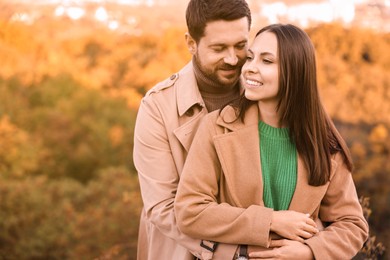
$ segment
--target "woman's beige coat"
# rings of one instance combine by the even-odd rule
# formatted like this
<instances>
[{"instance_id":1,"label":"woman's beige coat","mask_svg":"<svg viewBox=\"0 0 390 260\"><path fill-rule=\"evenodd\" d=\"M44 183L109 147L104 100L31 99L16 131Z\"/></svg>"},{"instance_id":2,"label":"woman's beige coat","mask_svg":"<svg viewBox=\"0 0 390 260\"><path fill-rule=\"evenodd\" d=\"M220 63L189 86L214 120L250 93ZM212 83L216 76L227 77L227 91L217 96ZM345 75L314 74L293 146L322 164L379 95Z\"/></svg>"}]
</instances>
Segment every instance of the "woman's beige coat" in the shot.
<instances>
[{"instance_id":1,"label":"woman's beige coat","mask_svg":"<svg viewBox=\"0 0 390 260\"><path fill-rule=\"evenodd\" d=\"M265 207L262 199L263 189L261 170L258 128L259 115L257 106L253 105L247 111L244 124L239 120L231 123L235 118L233 107L226 107L221 114L214 112L205 117L196 135L183 170L175 202L175 208L178 225L182 232L192 237L227 243L255 245L268 248L270 241L270 223L273 210ZM314 220L320 219L325 224L325 229L305 242L312 250L316 259L350 259L360 250L368 235L368 225L363 215L351 174L345 166L340 155L336 155L332 160L331 180L327 184L318 187L308 186L308 174L301 158L298 159L297 184L289 209L304 213L309 213Z\"/></svg>"}]
</instances>

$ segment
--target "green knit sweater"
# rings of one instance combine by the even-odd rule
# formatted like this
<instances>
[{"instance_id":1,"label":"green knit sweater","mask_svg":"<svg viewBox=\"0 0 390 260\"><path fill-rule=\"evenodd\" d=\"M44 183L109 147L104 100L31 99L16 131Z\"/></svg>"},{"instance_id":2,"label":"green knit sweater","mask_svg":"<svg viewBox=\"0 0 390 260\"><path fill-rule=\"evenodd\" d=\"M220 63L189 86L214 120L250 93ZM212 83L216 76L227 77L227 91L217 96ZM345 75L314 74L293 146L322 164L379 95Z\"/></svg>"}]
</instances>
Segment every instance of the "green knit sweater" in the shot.
<instances>
[{"instance_id":1,"label":"green knit sweater","mask_svg":"<svg viewBox=\"0 0 390 260\"><path fill-rule=\"evenodd\" d=\"M262 169L263 187L263 200L266 207L276 210L287 210L289 206L296 187L297 177L297 154L295 145L290 141L288 128L275 128L260 121L258 126L260 138L260 156Z\"/></svg>"}]
</instances>

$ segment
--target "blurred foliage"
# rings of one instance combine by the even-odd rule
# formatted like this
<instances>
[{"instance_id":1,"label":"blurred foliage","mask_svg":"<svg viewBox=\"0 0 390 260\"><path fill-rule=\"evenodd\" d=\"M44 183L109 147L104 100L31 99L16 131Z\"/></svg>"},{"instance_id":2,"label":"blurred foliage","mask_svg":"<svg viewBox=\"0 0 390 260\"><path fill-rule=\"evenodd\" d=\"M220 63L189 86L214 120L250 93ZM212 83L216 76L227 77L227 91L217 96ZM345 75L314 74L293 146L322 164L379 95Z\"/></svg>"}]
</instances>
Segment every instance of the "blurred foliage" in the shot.
<instances>
[{"instance_id":1,"label":"blurred foliage","mask_svg":"<svg viewBox=\"0 0 390 260\"><path fill-rule=\"evenodd\" d=\"M326 107L331 116L343 122L357 124L365 123L370 124L386 123L388 127L390 123L390 89L390 53L388 50L390 46L390 34L381 34L365 29L354 28L346 29L339 25L335 24L325 24L315 28L308 29L308 33L314 43L317 52L318 74L319 84Z\"/></svg>"},{"instance_id":2,"label":"blurred foliage","mask_svg":"<svg viewBox=\"0 0 390 260\"><path fill-rule=\"evenodd\" d=\"M163 32L136 35L122 34L89 24L81 25L58 19L46 24L38 22L30 25L0 20L0 56L2 64L0 71L0 259L135 259L139 214L142 206L136 174L132 161L133 128L140 99L154 84L175 72L190 60L184 39L184 29L168 28ZM385 247L390 248L390 159L390 72L390 35L354 28L347 29L337 24L325 24L307 30L316 47L320 90L326 107L350 147L355 163L354 177L359 195L370 198L371 204L361 200L366 212L374 212L369 217L371 235L360 255L367 259L380 258Z\"/></svg>"},{"instance_id":3,"label":"blurred foliage","mask_svg":"<svg viewBox=\"0 0 390 260\"><path fill-rule=\"evenodd\" d=\"M136 240L139 210L141 206L141 200L136 177L123 168L111 168L100 171L87 185L83 185L77 181L67 178L51 180L44 176L34 177L27 177L22 180L0 178L0 259L90 259L109 249L115 244L126 242L129 252L136 252Z\"/></svg>"},{"instance_id":4,"label":"blurred foliage","mask_svg":"<svg viewBox=\"0 0 390 260\"><path fill-rule=\"evenodd\" d=\"M23 85L16 79L0 82L1 93L4 100L0 104L0 141L13 146L14 153L1 149L4 153L4 167L17 167L22 169L15 171L9 171L5 174L14 175L33 174L42 174L52 177L71 177L83 182L90 180L99 169L111 166L127 165L128 169L132 168L131 160L132 152L132 135L136 111L129 109L124 98L115 98L105 95L98 90L82 88L73 79L66 75L59 75L28 86Z\"/></svg>"},{"instance_id":5,"label":"blurred foliage","mask_svg":"<svg viewBox=\"0 0 390 260\"><path fill-rule=\"evenodd\" d=\"M370 230L371 235L375 235L377 241L382 242L385 249L390 247L390 222L388 221L390 218L390 174L390 162L389 158L390 152L390 139L387 134L390 130L389 126L383 123L372 124L350 124L344 122L336 121L336 124L341 133L345 138L351 150L355 165L355 170L353 176L356 183L359 195L365 196L370 198L371 203L365 202L364 205L372 210L372 214L368 214L369 218ZM370 241L375 242L371 236ZM386 259L385 257L379 259Z\"/></svg>"},{"instance_id":6,"label":"blurred foliage","mask_svg":"<svg viewBox=\"0 0 390 260\"><path fill-rule=\"evenodd\" d=\"M357 256L354 257L353 260L368 259L379 259L383 257L384 256L385 248L381 242L377 243L376 241L376 237L374 236L370 236ZM358 200L362 206L363 211L365 219L368 221L372 213L372 211L370 207L370 199L367 197L362 197Z\"/></svg>"}]
</instances>

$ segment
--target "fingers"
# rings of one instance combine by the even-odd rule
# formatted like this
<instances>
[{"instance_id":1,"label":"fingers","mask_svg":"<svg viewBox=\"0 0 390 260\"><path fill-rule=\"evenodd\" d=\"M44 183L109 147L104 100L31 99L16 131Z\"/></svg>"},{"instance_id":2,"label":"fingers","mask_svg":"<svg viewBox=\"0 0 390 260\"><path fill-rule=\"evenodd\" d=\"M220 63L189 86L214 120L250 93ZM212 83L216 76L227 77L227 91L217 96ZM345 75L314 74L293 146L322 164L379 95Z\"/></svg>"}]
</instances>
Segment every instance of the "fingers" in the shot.
<instances>
[{"instance_id":1,"label":"fingers","mask_svg":"<svg viewBox=\"0 0 390 260\"><path fill-rule=\"evenodd\" d=\"M269 247L272 248L284 246L286 244L286 240L282 239L277 239L279 240L271 240L270 245Z\"/></svg>"},{"instance_id":2,"label":"fingers","mask_svg":"<svg viewBox=\"0 0 390 260\"><path fill-rule=\"evenodd\" d=\"M293 241L297 241L303 243L304 241L305 240L301 237L297 235L292 238Z\"/></svg>"},{"instance_id":3,"label":"fingers","mask_svg":"<svg viewBox=\"0 0 390 260\"><path fill-rule=\"evenodd\" d=\"M310 218L310 214L306 214L307 218L306 220L306 224L303 229L303 234L300 234L301 237L308 238L312 237L315 234L319 232L319 231L316 224L314 220ZM306 234L309 233L311 234Z\"/></svg>"},{"instance_id":4,"label":"fingers","mask_svg":"<svg viewBox=\"0 0 390 260\"><path fill-rule=\"evenodd\" d=\"M298 241L303 242L303 239L304 239L308 239L312 237L315 233L303 231L302 230L299 234L299 237L302 238L302 240L300 241L301 240L296 240Z\"/></svg>"},{"instance_id":5,"label":"fingers","mask_svg":"<svg viewBox=\"0 0 390 260\"><path fill-rule=\"evenodd\" d=\"M305 225L305 227L303 229L304 232L309 232L307 233L315 234L319 232L319 230L317 228L310 225Z\"/></svg>"},{"instance_id":6,"label":"fingers","mask_svg":"<svg viewBox=\"0 0 390 260\"><path fill-rule=\"evenodd\" d=\"M272 259L276 257L277 255L277 249L272 249L274 250L258 251L249 253L249 258L251 259L255 258L256 259Z\"/></svg>"},{"instance_id":7,"label":"fingers","mask_svg":"<svg viewBox=\"0 0 390 260\"><path fill-rule=\"evenodd\" d=\"M297 236L301 237L299 238L304 238L302 239L293 239L297 241L303 242L303 240L304 239L308 239L312 237L320 231L316 228L310 225L307 225L307 224L303 226L301 230L298 231Z\"/></svg>"},{"instance_id":8,"label":"fingers","mask_svg":"<svg viewBox=\"0 0 390 260\"><path fill-rule=\"evenodd\" d=\"M306 220L306 224L307 224L316 228L317 228L317 226L314 220L310 218L310 215ZM308 215L307 213L306 215Z\"/></svg>"}]
</instances>

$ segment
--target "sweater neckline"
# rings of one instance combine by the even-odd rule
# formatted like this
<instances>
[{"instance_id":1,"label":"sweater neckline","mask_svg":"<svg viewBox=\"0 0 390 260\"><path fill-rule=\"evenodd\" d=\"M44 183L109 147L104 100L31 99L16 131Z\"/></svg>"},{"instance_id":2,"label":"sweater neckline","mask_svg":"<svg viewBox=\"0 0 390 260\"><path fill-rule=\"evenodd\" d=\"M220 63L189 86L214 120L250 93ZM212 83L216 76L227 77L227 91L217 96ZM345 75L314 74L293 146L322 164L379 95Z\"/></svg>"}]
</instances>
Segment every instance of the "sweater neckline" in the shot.
<instances>
[{"instance_id":1,"label":"sweater neckline","mask_svg":"<svg viewBox=\"0 0 390 260\"><path fill-rule=\"evenodd\" d=\"M289 139L289 129L287 128L278 128L271 126L267 124L262 121L259 121L258 127L259 127L260 134L263 135L273 138L282 139Z\"/></svg>"}]
</instances>

